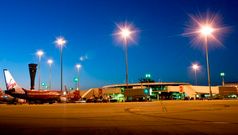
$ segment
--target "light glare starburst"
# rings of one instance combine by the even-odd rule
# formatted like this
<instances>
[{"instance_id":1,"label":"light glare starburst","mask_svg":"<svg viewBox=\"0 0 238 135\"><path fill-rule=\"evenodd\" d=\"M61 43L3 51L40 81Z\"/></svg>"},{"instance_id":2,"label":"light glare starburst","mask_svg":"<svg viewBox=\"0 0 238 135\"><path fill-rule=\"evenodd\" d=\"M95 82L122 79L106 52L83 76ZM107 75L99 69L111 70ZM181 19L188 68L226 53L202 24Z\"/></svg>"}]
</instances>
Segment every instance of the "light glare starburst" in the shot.
<instances>
[{"instance_id":1,"label":"light glare starburst","mask_svg":"<svg viewBox=\"0 0 238 135\"><path fill-rule=\"evenodd\" d=\"M202 34L205 36L209 36L210 35L214 32L214 28L208 25L205 25L201 27L200 32Z\"/></svg>"},{"instance_id":2,"label":"light glare starburst","mask_svg":"<svg viewBox=\"0 0 238 135\"><path fill-rule=\"evenodd\" d=\"M36 55L40 58L44 55L44 51L42 50L38 50L36 53Z\"/></svg>"},{"instance_id":3,"label":"light glare starburst","mask_svg":"<svg viewBox=\"0 0 238 135\"><path fill-rule=\"evenodd\" d=\"M47 62L50 66L53 62L53 60L52 59L48 59Z\"/></svg>"},{"instance_id":4,"label":"light glare starburst","mask_svg":"<svg viewBox=\"0 0 238 135\"><path fill-rule=\"evenodd\" d=\"M223 45L221 41L220 42L221 36L222 34L227 31L227 27L222 27L220 22L221 22L219 17L218 14L212 14L208 12L207 13L207 14L203 16L199 15L200 16L189 15L191 19L191 21L186 28L184 33L182 34L185 36L190 37L192 38L191 43L197 45L204 44L204 42L213 42L218 44L219 45Z\"/></svg>"},{"instance_id":5,"label":"light glare starburst","mask_svg":"<svg viewBox=\"0 0 238 135\"><path fill-rule=\"evenodd\" d=\"M116 35L116 40L119 42L123 42L124 45L127 45L132 42L132 43L136 43L136 39L138 31L133 25L126 22L118 24L116 24L117 28L116 26L116 30L113 34L115 37Z\"/></svg>"},{"instance_id":6,"label":"light glare starburst","mask_svg":"<svg viewBox=\"0 0 238 135\"><path fill-rule=\"evenodd\" d=\"M58 37L57 37L55 41L55 44L61 47L62 47L68 42L63 38L65 37L60 37L62 36Z\"/></svg>"},{"instance_id":7,"label":"light glare starburst","mask_svg":"<svg viewBox=\"0 0 238 135\"><path fill-rule=\"evenodd\" d=\"M81 68L81 64L76 64L76 66L74 66L78 69Z\"/></svg>"},{"instance_id":8,"label":"light glare starburst","mask_svg":"<svg viewBox=\"0 0 238 135\"><path fill-rule=\"evenodd\" d=\"M199 70L199 68L198 64L193 64L192 66L193 70Z\"/></svg>"}]
</instances>

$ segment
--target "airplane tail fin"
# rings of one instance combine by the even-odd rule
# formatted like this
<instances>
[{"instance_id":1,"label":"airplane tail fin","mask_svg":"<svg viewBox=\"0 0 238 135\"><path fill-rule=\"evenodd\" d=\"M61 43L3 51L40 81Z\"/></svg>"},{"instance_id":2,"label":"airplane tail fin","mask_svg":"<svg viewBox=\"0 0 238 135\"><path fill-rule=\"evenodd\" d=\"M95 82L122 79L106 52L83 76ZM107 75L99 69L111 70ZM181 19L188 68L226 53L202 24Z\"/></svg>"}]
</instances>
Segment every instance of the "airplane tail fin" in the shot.
<instances>
[{"instance_id":1,"label":"airplane tail fin","mask_svg":"<svg viewBox=\"0 0 238 135\"><path fill-rule=\"evenodd\" d=\"M18 93L22 93L22 94L26 92L16 83L16 82L9 71L6 69L4 69L3 72L4 72L4 76L6 85L6 89L9 90L13 90Z\"/></svg>"}]
</instances>

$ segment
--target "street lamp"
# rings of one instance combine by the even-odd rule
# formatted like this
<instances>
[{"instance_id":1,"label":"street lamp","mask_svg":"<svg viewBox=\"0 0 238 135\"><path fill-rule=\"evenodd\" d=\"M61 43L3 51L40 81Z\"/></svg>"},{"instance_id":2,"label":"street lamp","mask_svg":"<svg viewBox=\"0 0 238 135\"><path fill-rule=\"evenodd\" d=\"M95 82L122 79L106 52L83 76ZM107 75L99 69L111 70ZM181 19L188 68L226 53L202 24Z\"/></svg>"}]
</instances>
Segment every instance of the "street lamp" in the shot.
<instances>
[{"instance_id":1,"label":"street lamp","mask_svg":"<svg viewBox=\"0 0 238 135\"><path fill-rule=\"evenodd\" d=\"M130 41L134 41L133 38L135 35L136 31L137 30L133 29L132 25L128 24L129 23L125 23L121 25L117 25L117 32L114 34L117 35L119 39L123 42L123 46L125 55L125 59L126 71L126 86L128 89L128 42Z\"/></svg>"},{"instance_id":2,"label":"street lamp","mask_svg":"<svg viewBox=\"0 0 238 135\"><path fill-rule=\"evenodd\" d=\"M210 36L214 36L212 35L214 31L213 25L212 27L210 24L204 24L202 25L201 25L199 29L200 33L201 34L199 35L204 37L204 42L206 54L206 59L207 71L208 83L210 95L210 98L212 98L211 84L210 73L209 57L208 50L208 39Z\"/></svg>"},{"instance_id":3,"label":"street lamp","mask_svg":"<svg viewBox=\"0 0 238 135\"><path fill-rule=\"evenodd\" d=\"M211 99L212 97L211 85L210 74L210 69L208 51L208 41L217 43L219 45L223 45L221 41L220 40L221 37L224 32L228 32L230 28L221 25L221 21L219 15L215 13L216 14L212 14L209 12L205 12L207 13L203 15L202 16L200 12L197 16L195 15L189 15L191 19L190 24L188 24L183 35L186 36L191 36L194 38L190 41L192 41L192 43L203 43L206 53L206 58L207 74L210 96Z\"/></svg>"},{"instance_id":4,"label":"street lamp","mask_svg":"<svg viewBox=\"0 0 238 135\"><path fill-rule=\"evenodd\" d=\"M49 68L49 73L50 71L49 76L49 87L48 87L50 91L52 86L51 84L52 80L52 68L51 68L53 61L52 59L48 59L47 64L48 62Z\"/></svg>"},{"instance_id":5,"label":"street lamp","mask_svg":"<svg viewBox=\"0 0 238 135\"><path fill-rule=\"evenodd\" d=\"M193 71L194 69L195 77L195 83L197 86L197 77L196 73L198 69L199 71L199 65L197 64L193 64L192 67Z\"/></svg>"},{"instance_id":6,"label":"street lamp","mask_svg":"<svg viewBox=\"0 0 238 135\"><path fill-rule=\"evenodd\" d=\"M225 73L223 72L221 72L220 75L222 78L222 86L226 85L225 84L224 79Z\"/></svg>"},{"instance_id":7,"label":"street lamp","mask_svg":"<svg viewBox=\"0 0 238 135\"><path fill-rule=\"evenodd\" d=\"M38 88L40 91L41 87L41 83L40 72L40 64L41 58L44 54L45 53L41 50L38 50L36 53L36 54L38 57Z\"/></svg>"},{"instance_id":8,"label":"street lamp","mask_svg":"<svg viewBox=\"0 0 238 135\"><path fill-rule=\"evenodd\" d=\"M79 90L79 71L81 67L81 65L80 64L76 64L76 66L75 66L77 70L78 74L77 86L77 90Z\"/></svg>"},{"instance_id":9,"label":"street lamp","mask_svg":"<svg viewBox=\"0 0 238 135\"><path fill-rule=\"evenodd\" d=\"M59 45L60 51L60 58L61 72L61 93L63 90L63 48L67 42L64 38L65 37L57 37L55 41L55 43L58 47Z\"/></svg>"},{"instance_id":10,"label":"street lamp","mask_svg":"<svg viewBox=\"0 0 238 135\"><path fill-rule=\"evenodd\" d=\"M204 16L199 15L198 17L190 15L191 18L193 23L190 25L187 26L189 27L185 30L188 30L182 35L189 36L193 36L193 38L192 42L197 43L201 43L204 45L206 56L206 62L207 76L208 84L209 88L210 98L212 98L211 81L210 76L210 67L209 60L208 47L208 43L211 42L215 42L219 44L219 45L223 45L222 44L218 38L220 37L222 32L226 32L227 28L225 27L218 27L220 21L218 15L211 15L208 13Z\"/></svg>"},{"instance_id":11,"label":"street lamp","mask_svg":"<svg viewBox=\"0 0 238 135\"><path fill-rule=\"evenodd\" d=\"M124 42L124 46L125 56L126 72L126 85L128 89L128 48L127 43L128 45L128 40L127 40L131 33L130 29L129 29L126 27L123 28L119 30L121 30L120 35Z\"/></svg>"}]
</instances>

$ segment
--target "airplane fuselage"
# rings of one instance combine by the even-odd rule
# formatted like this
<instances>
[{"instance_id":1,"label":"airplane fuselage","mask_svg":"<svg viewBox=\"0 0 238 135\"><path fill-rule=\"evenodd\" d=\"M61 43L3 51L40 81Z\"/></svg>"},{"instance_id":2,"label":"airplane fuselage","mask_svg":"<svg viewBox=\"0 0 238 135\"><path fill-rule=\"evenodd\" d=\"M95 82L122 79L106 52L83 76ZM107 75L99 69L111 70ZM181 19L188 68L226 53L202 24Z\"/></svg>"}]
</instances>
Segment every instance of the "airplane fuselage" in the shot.
<instances>
[{"instance_id":1,"label":"airplane fuselage","mask_svg":"<svg viewBox=\"0 0 238 135\"><path fill-rule=\"evenodd\" d=\"M40 103L51 102L59 101L60 99L61 94L60 93L56 91L40 90L25 90L24 88L25 93L21 94L22 93L18 93L13 90L11 90L5 91L5 93L10 95L16 98L26 99L27 101L32 102L36 101Z\"/></svg>"},{"instance_id":2,"label":"airplane fuselage","mask_svg":"<svg viewBox=\"0 0 238 135\"><path fill-rule=\"evenodd\" d=\"M30 103L53 103L60 100L61 93L59 91L39 90L27 90L19 86L14 79L11 74L7 69L4 69L3 71L6 85L6 89L5 93L10 95L14 97L14 98L18 98L27 100Z\"/></svg>"}]
</instances>

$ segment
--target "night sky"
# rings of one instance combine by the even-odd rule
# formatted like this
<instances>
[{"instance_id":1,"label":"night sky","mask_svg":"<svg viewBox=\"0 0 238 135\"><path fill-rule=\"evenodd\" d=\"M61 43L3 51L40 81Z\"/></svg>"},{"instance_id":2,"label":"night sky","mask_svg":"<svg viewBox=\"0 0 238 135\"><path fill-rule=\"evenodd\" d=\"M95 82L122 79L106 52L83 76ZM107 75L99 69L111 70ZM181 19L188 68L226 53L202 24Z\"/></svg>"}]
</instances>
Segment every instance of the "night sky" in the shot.
<instances>
[{"instance_id":1,"label":"night sky","mask_svg":"<svg viewBox=\"0 0 238 135\"><path fill-rule=\"evenodd\" d=\"M75 66L78 63L82 64L80 71L80 89L86 89L94 87L101 87L105 85L125 82L125 64L122 43L115 42L115 36L112 35L116 28L116 24L126 22L133 24L138 29L136 43L131 43L128 48L129 82L138 82L139 78L144 77L146 73L150 73L155 81L170 82L186 82L194 84L194 73L191 68L191 64L195 62L199 63L202 67L197 74L199 85L207 85L206 66L205 52L201 44L191 44L192 38L184 36L183 34L191 19L188 15L202 15L208 12L212 14L215 13L219 15L222 26L229 28L220 39L223 44L209 43L209 59L211 70L211 79L212 85L221 85L220 72L226 72L225 81L233 82L238 80L238 64L237 60L238 40L238 0L20 0L0 0L0 70L7 68L12 73L19 85L26 88L30 88L28 65L30 63L37 63L38 59L35 54L37 50L42 49L45 53L41 61L41 80L46 83L49 79L49 68L46 62L48 58L52 58L55 62L52 66L53 84L53 89L60 89L60 54L59 49L54 43L55 38L62 35L67 40L67 44L63 51L64 84L68 87L74 87L73 79L77 73ZM5 89L4 77L1 74L0 81L0 88ZM36 87L39 79L36 75ZM80 60L82 56L84 60Z\"/></svg>"}]
</instances>

